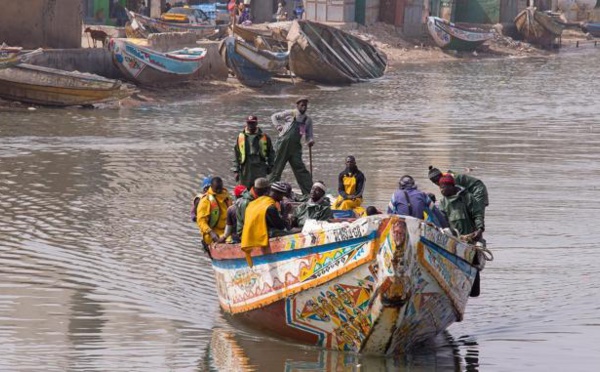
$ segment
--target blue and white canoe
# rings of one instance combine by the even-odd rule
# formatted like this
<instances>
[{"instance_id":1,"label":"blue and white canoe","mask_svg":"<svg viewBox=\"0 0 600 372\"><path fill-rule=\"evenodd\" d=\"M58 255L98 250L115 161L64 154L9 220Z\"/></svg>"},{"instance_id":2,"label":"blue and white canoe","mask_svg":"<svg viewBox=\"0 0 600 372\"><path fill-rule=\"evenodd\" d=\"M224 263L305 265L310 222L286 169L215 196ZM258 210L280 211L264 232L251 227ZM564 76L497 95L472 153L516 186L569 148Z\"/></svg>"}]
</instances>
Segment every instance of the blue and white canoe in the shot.
<instances>
[{"instance_id":1,"label":"blue and white canoe","mask_svg":"<svg viewBox=\"0 0 600 372\"><path fill-rule=\"evenodd\" d=\"M109 43L109 49L112 54L113 61L126 78L141 85L158 85L168 83L174 83L192 79L194 75L202 65L202 61L205 57L207 52L205 48L186 48L179 50L164 53L153 50L147 47L147 40L143 39L111 39Z\"/></svg>"},{"instance_id":2,"label":"blue and white canoe","mask_svg":"<svg viewBox=\"0 0 600 372\"><path fill-rule=\"evenodd\" d=\"M225 63L242 84L252 87L257 87L261 86L270 80L275 73L283 71L288 64L288 52L274 52L269 50L259 49L239 39L232 37L228 37L222 41L220 46L219 51Z\"/></svg>"}]
</instances>

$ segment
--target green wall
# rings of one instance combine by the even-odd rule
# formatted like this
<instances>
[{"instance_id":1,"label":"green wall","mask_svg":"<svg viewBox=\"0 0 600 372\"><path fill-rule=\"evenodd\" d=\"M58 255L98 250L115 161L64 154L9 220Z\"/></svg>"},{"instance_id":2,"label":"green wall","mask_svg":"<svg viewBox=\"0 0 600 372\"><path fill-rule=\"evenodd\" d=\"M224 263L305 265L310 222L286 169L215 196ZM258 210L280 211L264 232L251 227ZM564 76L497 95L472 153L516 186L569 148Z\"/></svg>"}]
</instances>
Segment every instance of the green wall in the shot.
<instances>
[{"instance_id":1,"label":"green wall","mask_svg":"<svg viewBox=\"0 0 600 372\"><path fill-rule=\"evenodd\" d=\"M500 4L500 0L456 0L452 19L456 22L477 23L494 24L499 22Z\"/></svg>"}]
</instances>

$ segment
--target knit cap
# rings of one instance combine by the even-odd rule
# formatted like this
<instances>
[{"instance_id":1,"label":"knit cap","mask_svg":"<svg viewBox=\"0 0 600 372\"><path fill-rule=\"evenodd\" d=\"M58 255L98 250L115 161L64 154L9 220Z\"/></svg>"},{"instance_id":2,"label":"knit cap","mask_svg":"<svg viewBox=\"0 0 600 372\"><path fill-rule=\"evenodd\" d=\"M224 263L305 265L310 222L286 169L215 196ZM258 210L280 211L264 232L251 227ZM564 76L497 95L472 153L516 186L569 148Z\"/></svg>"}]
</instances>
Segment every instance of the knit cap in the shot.
<instances>
[{"instance_id":1,"label":"knit cap","mask_svg":"<svg viewBox=\"0 0 600 372\"><path fill-rule=\"evenodd\" d=\"M234 189L234 195L237 199L238 198L243 194L243 192L247 190L246 186L242 185L237 185Z\"/></svg>"},{"instance_id":2,"label":"knit cap","mask_svg":"<svg viewBox=\"0 0 600 372\"><path fill-rule=\"evenodd\" d=\"M429 167L428 177L431 181L432 180L442 175L442 173L438 168L434 168L431 164Z\"/></svg>"},{"instance_id":3,"label":"knit cap","mask_svg":"<svg viewBox=\"0 0 600 372\"><path fill-rule=\"evenodd\" d=\"M276 182L271 185L271 190L274 191L284 194L284 195L287 194L287 188L284 182Z\"/></svg>"},{"instance_id":4,"label":"knit cap","mask_svg":"<svg viewBox=\"0 0 600 372\"><path fill-rule=\"evenodd\" d=\"M254 188L257 189L265 189L270 187L269 183L267 179L263 177L259 178L257 178L254 183Z\"/></svg>"}]
</instances>

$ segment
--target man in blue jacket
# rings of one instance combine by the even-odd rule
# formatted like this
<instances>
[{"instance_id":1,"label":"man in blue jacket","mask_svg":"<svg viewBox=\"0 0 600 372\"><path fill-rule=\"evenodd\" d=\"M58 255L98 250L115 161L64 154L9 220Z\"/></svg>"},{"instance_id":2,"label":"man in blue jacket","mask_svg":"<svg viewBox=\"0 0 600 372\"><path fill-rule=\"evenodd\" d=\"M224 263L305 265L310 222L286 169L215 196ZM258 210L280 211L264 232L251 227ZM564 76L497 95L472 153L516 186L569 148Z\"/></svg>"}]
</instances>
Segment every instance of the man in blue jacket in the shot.
<instances>
[{"instance_id":1,"label":"man in blue jacket","mask_svg":"<svg viewBox=\"0 0 600 372\"><path fill-rule=\"evenodd\" d=\"M444 228L450 227L446 219L426 193L418 190L413 177L409 175L403 175L399 181L399 189L394 193L388 206L387 213L410 216L428 221L433 223L437 226Z\"/></svg>"}]
</instances>

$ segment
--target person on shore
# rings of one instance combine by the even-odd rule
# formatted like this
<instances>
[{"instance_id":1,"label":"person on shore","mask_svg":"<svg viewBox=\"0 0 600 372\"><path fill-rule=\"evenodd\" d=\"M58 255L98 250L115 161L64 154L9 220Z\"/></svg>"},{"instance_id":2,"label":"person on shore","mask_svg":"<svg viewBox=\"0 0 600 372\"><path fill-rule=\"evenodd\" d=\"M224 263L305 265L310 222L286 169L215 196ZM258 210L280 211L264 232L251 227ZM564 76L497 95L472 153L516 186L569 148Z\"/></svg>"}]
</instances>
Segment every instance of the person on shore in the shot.
<instances>
[{"instance_id":1,"label":"person on shore","mask_svg":"<svg viewBox=\"0 0 600 372\"><path fill-rule=\"evenodd\" d=\"M119 1L120 0L113 0L112 14L111 12L110 16L116 20L116 24L114 24L118 27L123 27L128 20L127 10L125 8Z\"/></svg>"},{"instance_id":2,"label":"person on shore","mask_svg":"<svg viewBox=\"0 0 600 372\"><path fill-rule=\"evenodd\" d=\"M317 181L313 185L310 192L310 199L297 207L294 213L294 225L302 228L308 219L322 221L326 221L333 218L333 213L331 207L331 200L326 196L326 186L321 182Z\"/></svg>"},{"instance_id":3,"label":"person on shore","mask_svg":"<svg viewBox=\"0 0 600 372\"><path fill-rule=\"evenodd\" d=\"M236 231L239 236L241 236L243 231L244 223L245 212L247 207L249 203L268 193L270 188L270 184L266 178L257 178L255 181L253 186L250 190L243 192L241 197L235 201L236 207L236 214L237 226Z\"/></svg>"},{"instance_id":4,"label":"person on shore","mask_svg":"<svg viewBox=\"0 0 600 372\"><path fill-rule=\"evenodd\" d=\"M236 212L238 205L237 201L242 197L243 193L247 191L246 187L243 185L237 185L234 189L234 193L235 201L228 207L226 215L226 225L224 233L219 240L220 243L226 242L231 243L240 243L240 237L237 233L237 221Z\"/></svg>"},{"instance_id":5,"label":"person on shore","mask_svg":"<svg viewBox=\"0 0 600 372\"><path fill-rule=\"evenodd\" d=\"M223 235L226 224L227 209L231 205L231 201L228 192L223 186L223 180L219 177L214 177L211 181L210 187L204 196L199 201L196 214L197 216L197 224L200 230L206 248L212 243L218 241L220 236Z\"/></svg>"},{"instance_id":6,"label":"person on shore","mask_svg":"<svg viewBox=\"0 0 600 372\"><path fill-rule=\"evenodd\" d=\"M410 216L428 221L442 228L447 228L449 225L444 216L429 197L427 193L423 192L418 189L413 177L409 175L403 175L399 181L399 187L392 196L387 209L387 213L401 215Z\"/></svg>"},{"instance_id":7,"label":"person on shore","mask_svg":"<svg viewBox=\"0 0 600 372\"><path fill-rule=\"evenodd\" d=\"M239 13L237 24L244 25L248 25L250 22L251 24L250 13L249 9L244 3L240 3L238 7L238 15Z\"/></svg>"},{"instance_id":8,"label":"person on shore","mask_svg":"<svg viewBox=\"0 0 600 372\"><path fill-rule=\"evenodd\" d=\"M353 210L356 215L359 216L363 215L366 211L361 206L366 179L363 173L358 169L355 157L350 155L346 157L345 162L346 166L345 170L340 173L338 177L338 191L339 195L334 204L333 209L342 210Z\"/></svg>"},{"instance_id":9,"label":"person on shore","mask_svg":"<svg viewBox=\"0 0 600 372\"><path fill-rule=\"evenodd\" d=\"M465 189L456 185L454 177L450 174L446 174L439 178L438 182L442 198L440 202L440 209L446 217L451 228L457 231L461 239L472 244L482 240L482 235L485 230L483 209L483 205L479 202Z\"/></svg>"},{"instance_id":10,"label":"person on shore","mask_svg":"<svg viewBox=\"0 0 600 372\"><path fill-rule=\"evenodd\" d=\"M306 143L310 149L314 144L313 133L313 124L312 119L306 114L309 100L305 97L301 97L296 102L297 106L295 110L287 110L273 114L271 118L273 124L279 133L279 137L276 144L276 151L274 163L272 171L268 178L271 183L279 181L282 173L287 163L289 162L299 186L304 195L308 195L312 187L312 175L307 169L302 159L302 145L301 140L304 135Z\"/></svg>"},{"instance_id":11,"label":"person on shore","mask_svg":"<svg viewBox=\"0 0 600 372\"><path fill-rule=\"evenodd\" d=\"M433 183L439 186L439 180L444 175L449 174L454 178L456 185L457 185L465 189L482 205L482 210L485 216L485 208L489 205L489 201L487 188L482 181L474 177L464 174L455 173L449 170L448 172L444 173L431 165L429 166L428 177Z\"/></svg>"},{"instance_id":12,"label":"person on shore","mask_svg":"<svg viewBox=\"0 0 600 372\"><path fill-rule=\"evenodd\" d=\"M172 7L171 3L169 2L168 1L165 5L165 6L162 13L167 13Z\"/></svg>"},{"instance_id":13,"label":"person on shore","mask_svg":"<svg viewBox=\"0 0 600 372\"><path fill-rule=\"evenodd\" d=\"M257 178L266 177L273 167L275 154L273 148L271 138L258 127L258 120L256 116L252 115L246 119L246 125L243 131L238 134L234 150L234 158L233 160L235 177L239 184L243 185L249 188L253 186L254 182Z\"/></svg>"}]
</instances>

